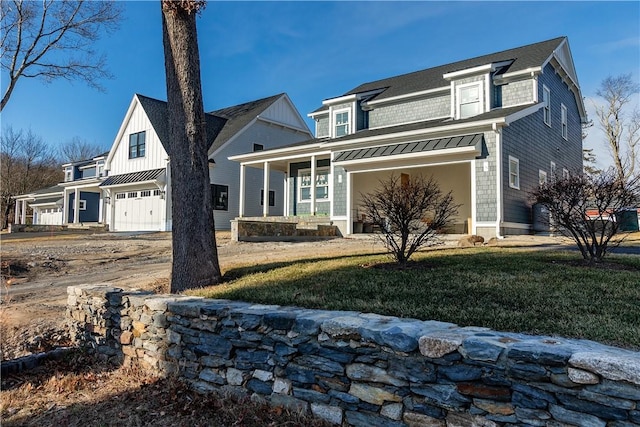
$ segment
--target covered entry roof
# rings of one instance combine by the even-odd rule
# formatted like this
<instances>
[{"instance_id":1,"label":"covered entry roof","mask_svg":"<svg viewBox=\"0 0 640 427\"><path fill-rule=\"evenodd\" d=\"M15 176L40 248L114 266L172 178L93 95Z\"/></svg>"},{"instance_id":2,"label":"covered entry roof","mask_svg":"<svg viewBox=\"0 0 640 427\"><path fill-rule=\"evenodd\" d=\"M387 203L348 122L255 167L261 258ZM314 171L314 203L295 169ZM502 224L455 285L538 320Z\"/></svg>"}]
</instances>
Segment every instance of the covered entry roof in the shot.
<instances>
[{"instance_id":1,"label":"covered entry roof","mask_svg":"<svg viewBox=\"0 0 640 427\"><path fill-rule=\"evenodd\" d=\"M474 147L480 150L483 139L483 134L468 135L419 141L418 142L402 143L366 148L343 151L336 153L334 158L334 162L342 162L356 160L367 159L427 152L439 150L460 148L467 147Z\"/></svg>"},{"instance_id":2,"label":"covered entry roof","mask_svg":"<svg viewBox=\"0 0 640 427\"><path fill-rule=\"evenodd\" d=\"M134 183L141 182L159 180L165 172L164 167L159 169L149 170L138 172L116 175L110 176L104 181L100 185L101 187Z\"/></svg>"}]
</instances>

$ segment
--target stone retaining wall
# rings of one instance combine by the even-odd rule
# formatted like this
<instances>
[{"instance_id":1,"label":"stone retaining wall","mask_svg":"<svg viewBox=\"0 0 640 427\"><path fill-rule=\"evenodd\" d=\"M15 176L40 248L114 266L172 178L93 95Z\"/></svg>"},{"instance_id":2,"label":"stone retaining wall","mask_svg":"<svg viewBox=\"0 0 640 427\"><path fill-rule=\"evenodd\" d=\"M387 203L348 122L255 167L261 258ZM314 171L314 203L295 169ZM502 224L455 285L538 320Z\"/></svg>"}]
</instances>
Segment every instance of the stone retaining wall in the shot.
<instances>
[{"instance_id":1,"label":"stone retaining wall","mask_svg":"<svg viewBox=\"0 0 640 427\"><path fill-rule=\"evenodd\" d=\"M375 426L429 426L433 427L529 425L536 426L603 426L618 427L640 425L640 353L607 346L589 341L496 332L485 328L461 327L448 323L407 319L353 312L326 311L136 292L129 292L103 285L68 287L68 315L77 322L82 344L119 363L136 362L167 375L176 373L201 392L247 393L276 405L310 412L336 425Z\"/></svg>"},{"instance_id":2,"label":"stone retaining wall","mask_svg":"<svg viewBox=\"0 0 640 427\"><path fill-rule=\"evenodd\" d=\"M296 222L267 220L263 221L255 221L243 219L231 220L231 233L233 241L245 241L249 242L264 241L287 241L315 239L326 239L339 237L340 233L337 227L333 225L319 224L311 224L307 227L303 226Z\"/></svg>"}]
</instances>

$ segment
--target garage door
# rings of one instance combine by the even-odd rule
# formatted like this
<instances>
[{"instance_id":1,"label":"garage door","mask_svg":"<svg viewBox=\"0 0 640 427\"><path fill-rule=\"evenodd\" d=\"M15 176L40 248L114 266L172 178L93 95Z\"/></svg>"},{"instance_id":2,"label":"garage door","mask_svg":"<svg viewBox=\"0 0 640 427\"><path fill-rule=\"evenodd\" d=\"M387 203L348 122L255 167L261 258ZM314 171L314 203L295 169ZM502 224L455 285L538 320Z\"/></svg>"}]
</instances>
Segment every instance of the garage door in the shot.
<instances>
[{"instance_id":1,"label":"garage door","mask_svg":"<svg viewBox=\"0 0 640 427\"><path fill-rule=\"evenodd\" d=\"M116 193L115 197L114 216L114 231L161 231L162 209L163 204L160 195L160 191L156 189L146 189L144 190Z\"/></svg>"}]
</instances>

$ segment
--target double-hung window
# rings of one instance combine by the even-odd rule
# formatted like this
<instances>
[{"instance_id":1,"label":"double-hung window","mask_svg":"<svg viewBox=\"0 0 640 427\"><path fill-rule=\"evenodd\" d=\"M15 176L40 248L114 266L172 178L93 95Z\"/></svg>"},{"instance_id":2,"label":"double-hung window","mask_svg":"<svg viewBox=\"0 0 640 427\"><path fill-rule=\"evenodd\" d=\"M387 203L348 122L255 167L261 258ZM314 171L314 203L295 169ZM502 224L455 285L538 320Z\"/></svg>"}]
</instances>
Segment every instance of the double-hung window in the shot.
<instances>
[{"instance_id":1,"label":"double-hung window","mask_svg":"<svg viewBox=\"0 0 640 427\"><path fill-rule=\"evenodd\" d=\"M550 104L551 103L550 96L550 92L549 88L543 85L543 104L544 102L543 111L543 120L546 125L551 126L551 122L550 117L551 119Z\"/></svg>"},{"instance_id":2,"label":"double-hung window","mask_svg":"<svg viewBox=\"0 0 640 427\"><path fill-rule=\"evenodd\" d=\"M460 85L458 88L458 117L462 119L480 114L483 108L482 95L482 82L475 82L475 83Z\"/></svg>"},{"instance_id":3,"label":"double-hung window","mask_svg":"<svg viewBox=\"0 0 640 427\"><path fill-rule=\"evenodd\" d=\"M64 172L65 176L64 177L64 181L67 182L73 181L73 166L69 166L65 168Z\"/></svg>"},{"instance_id":4,"label":"double-hung window","mask_svg":"<svg viewBox=\"0 0 640 427\"><path fill-rule=\"evenodd\" d=\"M516 189L520 189L519 174L519 160L509 155L509 187Z\"/></svg>"},{"instance_id":5,"label":"double-hung window","mask_svg":"<svg viewBox=\"0 0 640 427\"><path fill-rule=\"evenodd\" d=\"M542 185L547 183L547 172L542 170L539 170L539 184Z\"/></svg>"},{"instance_id":6,"label":"double-hung window","mask_svg":"<svg viewBox=\"0 0 640 427\"><path fill-rule=\"evenodd\" d=\"M320 168L316 170L315 194L316 200L327 200L329 197L329 182L330 174L328 168ZM298 180L299 184L298 199L302 202L311 200L311 171L307 169L298 171Z\"/></svg>"},{"instance_id":7,"label":"double-hung window","mask_svg":"<svg viewBox=\"0 0 640 427\"><path fill-rule=\"evenodd\" d=\"M340 137L349 134L349 130L350 122L349 111L342 111L334 114L334 130L335 128L334 137Z\"/></svg>"},{"instance_id":8,"label":"double-hung window","mask_svg":"<svg viewBox=\"0 0 640 427\"><path fill-rule=\"evenodd\" d=\"M145 136L146 132L141 132L135 133L129 135L129 159L140 158L145 156Z\"/></svg>"},{"instance_id":9,"label":"double-hung window","mask_svg":"<svg viewBox=\"0 0 640 427\"><path fill-rule=\"evenodd\" d=\"M566 141L568 138L568 134L567 113L567 109L565 105L561 103L561 130L562 136Z\"/></svg>"}]
</instances>

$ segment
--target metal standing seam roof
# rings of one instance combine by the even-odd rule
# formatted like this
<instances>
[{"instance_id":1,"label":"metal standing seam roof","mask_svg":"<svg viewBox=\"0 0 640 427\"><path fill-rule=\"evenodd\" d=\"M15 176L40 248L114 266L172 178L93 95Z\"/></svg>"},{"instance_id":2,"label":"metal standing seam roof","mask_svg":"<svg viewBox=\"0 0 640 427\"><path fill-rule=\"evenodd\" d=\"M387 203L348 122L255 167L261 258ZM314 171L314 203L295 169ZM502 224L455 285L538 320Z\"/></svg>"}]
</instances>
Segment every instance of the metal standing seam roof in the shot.
<instances>
[{"instance_id":1,"label":"metal standing seam roof","mask_svg":"<svg viewBox=\"0 0 640 427\"><path fill-rule=\"evenodd\" d=\"M403 154L408 154L466 147L478 146L483 140L483 134L473 134L469 135L426 140L415 142L394 144L382 146L342 151L337 153L334 158L334 162L340 162L364 159L387 157Z\"/></svg>"},{"instance_id":2,"label":"metal standing seam roof","mask_svg":"<svg viewBox=\"0 0 640 427\"><path fill-rule=\"evenodd\" d=\"M149 170L131 173L110 176L101 183L100 187L112 186L115 185L128 184L140 182L151 181L156 180L162 176L165 172L165 168L161 168L159 169Z\"/></svg>"}]
</instances>

